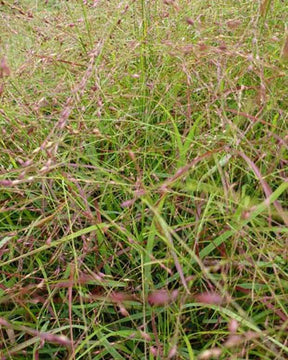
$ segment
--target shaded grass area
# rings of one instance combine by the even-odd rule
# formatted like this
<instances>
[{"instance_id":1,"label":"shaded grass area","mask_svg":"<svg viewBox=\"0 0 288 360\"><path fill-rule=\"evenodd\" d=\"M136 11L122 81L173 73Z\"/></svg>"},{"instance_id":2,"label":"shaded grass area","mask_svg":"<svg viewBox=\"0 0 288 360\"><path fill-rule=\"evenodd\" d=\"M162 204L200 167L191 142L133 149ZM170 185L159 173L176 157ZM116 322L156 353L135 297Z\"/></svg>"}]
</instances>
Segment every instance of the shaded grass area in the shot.
<instances>
[{"instance_id":1,"label":"shaded grass area","mask_svg":"<svg viewBox=\"0 0 288 360\"><path fill-rule=\"evenodd\" d=\"M171 1L51 1L43 2L26 0L19 2L1 1L0 123L1 127L0 189L0 359L286 359L288 354L287 199L287 103L287 64L283 58L287 4L280 1L258 3L254 1Z\"/></svg>"}]
</instances>

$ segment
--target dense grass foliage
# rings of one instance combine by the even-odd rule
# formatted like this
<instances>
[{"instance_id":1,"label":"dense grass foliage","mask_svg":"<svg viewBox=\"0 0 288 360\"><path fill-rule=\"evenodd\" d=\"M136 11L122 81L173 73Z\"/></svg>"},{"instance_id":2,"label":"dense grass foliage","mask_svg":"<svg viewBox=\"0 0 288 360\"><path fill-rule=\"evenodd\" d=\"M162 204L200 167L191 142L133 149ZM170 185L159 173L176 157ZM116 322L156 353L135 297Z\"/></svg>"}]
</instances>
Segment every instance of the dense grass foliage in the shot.
<instances>
[{"instance_id":1,"label":"dense grass foliage","mask_svg":"<svg viewBox=\"0 0 288 360\"><path fill-rule=\"evenodd\" d=\"M284 1L132 0L116 1L0 0L0 123L1 127L0 184L0 359L191 359L288 359L288 236L288 155L288 91L287 63L288 51L285 24L287 20L288 3Z\"/></svg>"}]
</instances>

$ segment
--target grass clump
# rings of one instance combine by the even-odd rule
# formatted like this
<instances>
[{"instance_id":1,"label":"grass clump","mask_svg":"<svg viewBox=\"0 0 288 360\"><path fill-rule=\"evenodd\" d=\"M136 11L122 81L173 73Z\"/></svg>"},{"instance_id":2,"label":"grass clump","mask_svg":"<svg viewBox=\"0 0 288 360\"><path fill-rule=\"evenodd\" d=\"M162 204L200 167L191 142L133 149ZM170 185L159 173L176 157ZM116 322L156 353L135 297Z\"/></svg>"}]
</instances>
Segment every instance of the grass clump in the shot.
<instances>
[{"instance_id":1,"label":"grass clump","mask_svg":"<svg viewBox=\"0 0 288 360\"><path fill-rule=\"evenodd\" d=\"M0 122L1 126L0 185L0 359L286 359L288 354L287 333L288 322L287 233L287 65L284 60L286 3L245 1L245 7L237 1L101 1L25 1L18 2L1 1Z\"/></svg>"}]
</instances>

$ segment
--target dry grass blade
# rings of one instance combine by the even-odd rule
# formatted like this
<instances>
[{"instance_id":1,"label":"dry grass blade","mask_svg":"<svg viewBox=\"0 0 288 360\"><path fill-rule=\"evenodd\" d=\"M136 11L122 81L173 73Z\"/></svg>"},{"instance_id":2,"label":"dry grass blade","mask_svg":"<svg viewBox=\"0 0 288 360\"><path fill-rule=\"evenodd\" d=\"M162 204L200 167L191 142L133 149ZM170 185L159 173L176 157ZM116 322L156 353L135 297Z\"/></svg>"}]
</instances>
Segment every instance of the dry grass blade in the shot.
<instances>
[{"instance_id":1,"label":"dry grass blade","mask_svg":"<svg viewBox=\"0 0 288 360\"><path fill-rule=\"evenodd\" d=\"M260 11L261 17L262 15L265 19L269 11L272 4L272 0L262 0L260 7Z\"/></svg>"},{"instance_id":2,"label":"dry grass blade","mask_svg":"<svg viewBox=\"0 0 288 360\"><path fill-rule=\"evenodd\" d=\"M288 60L288 35L286 35L284 42L284 44L282 48L281 54L281 58L284 60Z\"/></svg>"}]
</instances>

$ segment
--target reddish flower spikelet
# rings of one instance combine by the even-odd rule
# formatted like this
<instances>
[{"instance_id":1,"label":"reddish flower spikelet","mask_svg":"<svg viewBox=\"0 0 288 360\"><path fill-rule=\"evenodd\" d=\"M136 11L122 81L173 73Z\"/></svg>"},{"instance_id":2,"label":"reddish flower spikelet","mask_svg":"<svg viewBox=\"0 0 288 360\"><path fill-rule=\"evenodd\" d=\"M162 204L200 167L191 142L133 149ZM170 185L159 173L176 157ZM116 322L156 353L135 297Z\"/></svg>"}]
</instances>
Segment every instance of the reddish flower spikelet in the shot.
<instances>
[{"instance_id":1,"label":"reddish flower spikelet","mask_svg":"<svg viewBox=\"0 0 288 360\"><path fill-rule=\"evenodd\" d=\"M231 348L235 347L239 345L243 342L243 337L239 335L231 335L224 344L225 346L226 347Z\"/></svg>"},{"instance_id":2,"label":"reddish flower spikelet","mask_svg":"<svg viewBox=\"0 0 288 360\"><path fill-rule=\"evenodd\" d=\"M236 333L239 325L237 321L238 320L232 319L231 320L228 325L228 329L230 333Z\"/></svg>"},{"instance_id":3,"label":"reddish flower spikelet","mask_svg":"<svg viewBox=\"0 0 288 360\"><path fill-rule=\"evenodd\" d=\"M178 295L178 290L174 290L172 293L166 290L159 290L152 292L148 297L148 301L151 306L163 306L175 301Z\"/></svg>"},{"instance_id":4,"label":"reddish flower spikelet","mask_svg":"<svg viewBox=\"0 0 288 360\"><path fill-rule=\"evenodd\" d=\"M189 25L194 25L194 20L193 22L192 18L188 17L187 16L186 21Z\"/></svg>"},{"instance_id":5,"label":"reddish flower spikelet","mask_svg":"<svg viewBox=\"0 0 288 360\"><path fill-rule=\"evenodd\" d=\"M174 358L177 354L177 348L175 344L170 350L168 355L168 359L170 359Z\"/></svg>"},{"instance_id":6,"label":"reddish flower spikelet","mask_svg":"<svg viewBox=\"0 0 288 360\"><path fill-rule=\"evenodd\" d=\"M214 292L205 292L195 296L196 300L201 303L209 304L220 305L223 303L223 298L218 294Z\"/></svg>"},{"instance_id":7,"label":"reddish flower spikelet","mask_svg":"<svg viewBox=\"0 0 288 360\"><path fill-rule=\"evenodd\" d=\"M126 208L131 206L135 203L136 199L134 199L136 198L125 201L121 204L121 207Z\"/></svg>"},{"instance_id":8,"label":"reddish flower spikelet","mask_svg":"<svg viewBox=\"0 0 288 360\"><path fill-rule=\"evenodd\" d=\"M0 180L0 185L6 187L13 185L13 182L10 180Z\"/></svg>"},{"instance_id":9,"label":"reddish flower spikelet","mask_svg":"<svg viewBox=\"0 0 288 360\"><path fill-rule=\"evenodd\" d=\"M146 341L150 342L152 340L150 335L148 333L141 331L140 334L141 332L141 337Z\"/></svg>"},{"instance_id":10,"label":"reddish flower spikelet","mask_svg":"<svg viewBox=\"0 0 288 360\"><path fill-rule=\"evenodd\" d=\"M231 29L235 29L239 27L241 24L242 23L241 20L237 19L233 20L228 20L226 24L227 24L227 27Z\"/></svg>"},{"instance_id":11,"label":"reddish flower spikelet","mask_svg":"<svg viewBox=\"0 0 288 360\"><path fill-rule=\"evenodd\" d=\"M151 345L150 350L151 354L155 357L158 356L158 349L156 347L152 346Z\"/></svg>"},{"instance_id":12,"label":"reddish flower spikelet","mask_svg":"<svg viewBox=\"0 0 288 360\"><path fill-rule=\"evenodd\" d=\"M0 62L0 78L3 78L5 76L9 76L11 72L9 66L8 67L6 59L7 58L3 57Z\"/></svg>"},{"instance_id":13,"label":"reddish flower spikelet","mask_svg":"<svg viewBox=\"0 0 288 360\"><path fill-rule=\"evenodd\" d=\"M125 293L117 292L113 292L112 294L111 292L110 298L112 302L117 303L121 303L127 299L127 295Z\"/></svg>"},{"instance_id":14,"label":"reddish flower spikelet","mask_svg":"<svg viewBox=\"0 0 288 360\"><path fill-rule=\"evenodd\" d=\"M119 310L122 316L127 317L129 316L129 313L123 305L120 305L119 308Z\"/></svg>"},{"instance_id":15,"label":"reddish flower spikelet","mask_svg":"<svg viewBox=\"0 0 288 360\"><path fill-rule=\"evenodd\" d=\"M199 355L199 360L207 360L215 358L219 358L220 357L222 352L220 348L214 347L216 348L213 348L206 350Z\"/></svg>"}]
</instances>

